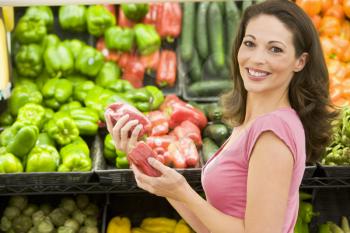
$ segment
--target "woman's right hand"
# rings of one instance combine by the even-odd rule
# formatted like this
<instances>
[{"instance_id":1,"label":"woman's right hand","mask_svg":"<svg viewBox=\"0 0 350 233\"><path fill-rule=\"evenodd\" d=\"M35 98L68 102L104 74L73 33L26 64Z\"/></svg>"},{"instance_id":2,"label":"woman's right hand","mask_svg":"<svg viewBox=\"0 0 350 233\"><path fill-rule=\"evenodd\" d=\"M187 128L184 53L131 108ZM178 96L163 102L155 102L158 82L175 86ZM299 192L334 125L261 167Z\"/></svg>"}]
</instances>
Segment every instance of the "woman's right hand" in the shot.
<instances>
[{"instance_id":1,"label":"woman's right hand","mask_svg":"<svg viewBox=\"0 0 350 233\"><path fill-rule=\"evenodd\" d=\"M127 154L135 147L139 136L140 131L142 130L143 126L141 123L140 125L138 120L132 120L128 121L129 117L128 113L122 117L117 121L115 125L112 124L111 116L107 113L105 116L107 127L107 129L111 135L113 139L115 146L116 149L124 152ZM129 131L135 126L136 126L133 130L130 137L129 136Z\"/></svg>"}]
</instances>

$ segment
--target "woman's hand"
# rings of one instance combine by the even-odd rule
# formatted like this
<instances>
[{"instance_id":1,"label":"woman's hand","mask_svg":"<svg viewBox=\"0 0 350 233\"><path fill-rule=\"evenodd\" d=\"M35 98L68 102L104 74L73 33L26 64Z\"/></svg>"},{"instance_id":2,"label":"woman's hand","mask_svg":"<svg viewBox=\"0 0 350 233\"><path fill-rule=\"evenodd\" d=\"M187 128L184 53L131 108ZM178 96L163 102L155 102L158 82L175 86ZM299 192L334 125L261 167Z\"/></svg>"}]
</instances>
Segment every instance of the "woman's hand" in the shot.
<instances>
[{"instance_id":1,"label":"woman's hand","mask_svg":"<svg viewBox=\"0 0 350 233\"><path fill-rule=\"evenodd\" d=\"M110 114L105 114L106 123L107 125L107 129L111 135L113 139L115 146L116 149L124 152L127 154L135 147L139 134L142 129L142 124L138 124L139 122L138 120L134 120L128 121L129 115L127 114L119 119L114 126L113 126ZM136 126L132 132L130 137L129 138L129 133L130 129L135 126Z\"/></svg>"},{"instance_id":2,"label":"woman's hand","mask_svg":"<svg viewBox=\"0 0 350 233\"><path fill-rule=\"evenodd\" d=\"M139 187L155 195L173 199L179 201L183 201L186 196L185 193L190 187L186 181L184 177L175 170L166 166L159 161L153 158L149 158L148 161L151 166L160 171L162 175L159 177L154 177L148 176L142 173L136 166L132 165L131 167L134 173L135 177L138 187Z\"/></svg>"}]
</instances>

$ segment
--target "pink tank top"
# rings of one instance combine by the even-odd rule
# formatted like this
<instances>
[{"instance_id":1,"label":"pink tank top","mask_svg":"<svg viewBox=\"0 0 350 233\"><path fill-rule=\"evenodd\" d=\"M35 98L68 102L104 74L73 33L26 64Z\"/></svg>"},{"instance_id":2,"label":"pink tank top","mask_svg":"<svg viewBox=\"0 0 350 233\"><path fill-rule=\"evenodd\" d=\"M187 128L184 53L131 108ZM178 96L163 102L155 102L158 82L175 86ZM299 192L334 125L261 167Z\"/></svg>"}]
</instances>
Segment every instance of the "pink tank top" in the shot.
<instances>
[{"instance_id":1,"label":"pink tank top","mask_svg":"<svg viewBox=\"0 0 350 233\"><path fill-rule=\"evenodd\" d=\"M208 202L223 213L242 219L244 219L245 215L247 192L247 181L249 158L253 148L260 134L267 131L271 131L287 145L292 153L294 160L294 164L291 184L283 229L282 233L293 233L294 226L297 218L299 203L299 188L304 174L306 157L305 136L303 126L296 112L291 108L281 108L273 112L268 113L258 117L249 128L246 129L236 141L224 150L222 150L227 141L221 147L206 164L202 170L202 184Z\"/></svg>"}]
</instances>

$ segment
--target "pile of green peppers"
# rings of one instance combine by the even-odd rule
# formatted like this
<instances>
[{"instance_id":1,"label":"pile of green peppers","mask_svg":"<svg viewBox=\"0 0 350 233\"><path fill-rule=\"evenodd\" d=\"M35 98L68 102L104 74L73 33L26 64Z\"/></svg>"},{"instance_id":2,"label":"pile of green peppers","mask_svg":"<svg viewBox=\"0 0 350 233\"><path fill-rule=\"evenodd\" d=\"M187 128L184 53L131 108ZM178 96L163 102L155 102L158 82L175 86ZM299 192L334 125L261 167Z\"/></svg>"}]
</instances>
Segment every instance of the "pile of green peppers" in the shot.
<instances>
[{"instance_id":1,"label":"pile of green peppers","mask_svg":"<svg viewBox=\"0 0 350 233\"><path fill-rule=\"evenodd\" d=\"M313 208L312 204L306 201L307 200L312 198L312 195L307 193L301 192L299 192L300 201L299 204L299 210L296 224L294 229L294 233L309 233L309 224L314 216L317 215L313 212Z\"/></svg>"}]
</instances>

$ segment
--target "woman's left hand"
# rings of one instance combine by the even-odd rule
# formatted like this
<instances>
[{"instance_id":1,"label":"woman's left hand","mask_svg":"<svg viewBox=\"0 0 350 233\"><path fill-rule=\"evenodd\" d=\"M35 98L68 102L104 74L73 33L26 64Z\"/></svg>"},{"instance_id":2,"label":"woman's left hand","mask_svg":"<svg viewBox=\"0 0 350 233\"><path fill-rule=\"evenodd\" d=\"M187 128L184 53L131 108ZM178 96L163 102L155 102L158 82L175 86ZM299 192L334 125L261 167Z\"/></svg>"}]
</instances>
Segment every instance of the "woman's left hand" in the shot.
<instances>
[{"instance_id":1,"label":"woman's left hand","mask_svg":"<svg viewBox=\"0 0 350 233\"><path fill-rule=\"evenodd\" d=\"M149 158L148 161L151 166L160 171L161 176L155 177L148 176L141 172L136 166L132 165L131 167L134 173L135 177L138 187L139 187L155 195L173 199L179 201L183 201L184 197L185 197L184 193L185 193L189 186L184 177L175 170L171 168L166 166L159 161L153 158Z\"/></svg>"}]
</instances>

